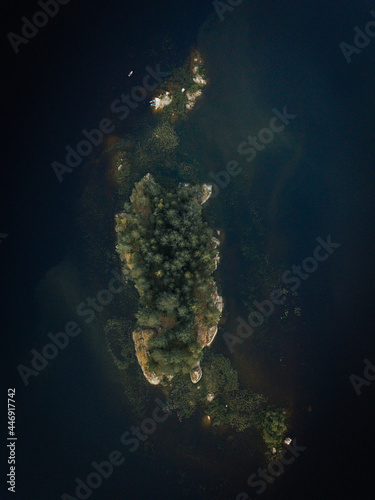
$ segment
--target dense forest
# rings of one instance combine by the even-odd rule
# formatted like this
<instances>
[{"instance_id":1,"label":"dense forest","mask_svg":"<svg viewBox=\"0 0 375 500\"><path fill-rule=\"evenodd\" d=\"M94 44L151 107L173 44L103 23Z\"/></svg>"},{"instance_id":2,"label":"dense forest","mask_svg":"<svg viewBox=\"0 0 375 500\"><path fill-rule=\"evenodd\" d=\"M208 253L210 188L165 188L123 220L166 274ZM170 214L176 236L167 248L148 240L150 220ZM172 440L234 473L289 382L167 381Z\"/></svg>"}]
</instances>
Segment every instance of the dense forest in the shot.
<instances>
[{"instance_id":1,"label":"dense forest","mask_svg":"<svg viewBox=\"0 0 375 500\"><path fill-rule=\"evenodd\" d=\"M116 218L117 250L124 265L124 270L139 292L139 308L136 315L140 329L155 329L155 336L148 341L149 357L149 369L159 375L172 375L189 373L202 356L202 346L197 340L198 329L215 325L219 321L220 313L214 302L216 287L212 277L217 255L216 243L212 231L202 217L202 187L184 185L168 190L155 182L152 176L148 175L135 185L130 199L131 203L126 203L124 209Z\"/></svg>"}]
</instances>

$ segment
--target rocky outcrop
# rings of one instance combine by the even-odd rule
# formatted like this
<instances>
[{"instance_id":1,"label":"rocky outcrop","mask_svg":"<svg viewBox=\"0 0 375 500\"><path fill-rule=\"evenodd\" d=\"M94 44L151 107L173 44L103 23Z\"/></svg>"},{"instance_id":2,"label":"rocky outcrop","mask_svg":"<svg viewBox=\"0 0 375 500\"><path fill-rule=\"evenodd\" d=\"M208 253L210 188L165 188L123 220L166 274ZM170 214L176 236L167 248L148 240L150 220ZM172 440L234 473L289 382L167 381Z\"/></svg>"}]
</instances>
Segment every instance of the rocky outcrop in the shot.
<instances>
[{"instance_id":1,"label":"rocky outcrop","mask_svg":"<svg viewBox=\"0 0 375 500\"><path fill-rule=\"evenodd\" d=\"M203 184L201 190L201 191L195 198L198 204L203 205L209 199L212 194L212 185L208 184ZM188 183L180 183L180 186L182 186L188 189L190 188L190 184Z\"/></svg>"},{"instance_id":2,"label":"rocky outcrop","mask_svg":"<svg viewBox=\"0 0 375 500\"><path fill-rule=\"evenodd\" d=\"M153 329L146 329L142 330L139 328L133 332L133 340L135 347L135 353L139 364L142 370L144 375L148 382L154 385L159 385L163 377L157 375L153 372L149 371L148 367L149 355L147 344L150 338L154 337L157 331Z\"/></svg>"},{"instance_id":3,"label":"rocky outcrop","mask_svg":"<svg viewBox=\"0 0 375 500\"><path fill-rule=\"evenodd\" d=\"M207 82L204 79L201 75L197 74L193 77L193 81L198 84L202 86L205 86Z\"/></svg>"},{"instance_id":4,"label":"rocky outcrop","mask_svg":"<svg viewBox=\"0 0 375 500\"><path fill-rule=\"evenodd\" d=\"M218 324L216 323L210 326L206 326L198 324L198 328L197 341L201 346L202 348L210 346L214 340L217 334L218 330ZM212 296L214 304L221 313L223 309L223 301L222 297L218 293L216 289Z\"/></svg>"},{"instance_id":5,"label":"rocky outcrop","mask_svg":"<svg viewBox=\"0 0 375 500\"><path fill-rule=\"evenodd\" d=\"M180 99L181 94L185 93L186 97L184 111L187 112L194 108L197 100L203 93L203 88L207 85L208 81L204 78L203 61L198 51L194 51L190 57L190 61L189 68L183 66L181 70L190 72L191 80L188 84L185 78L179 78L176 74L164 82L168 90L153 98L150 102L152 109L155 113L159 112L170 105L173 100L175 101ZM178 111L176 109L170 110L171 116L177 119L178 115L185 114L181 111L181 107Z\"/></svg>"},{"instance_id":6,"label":"rocky outcrop","mask_svg":"<svg viewBox=\"0 0 375 500\"><path fill-rule=\"evenodd\" d=\"M218 251L214 259L215 269L216 270L220 261L220 258L219 253ZM217 248L220 244L220 242L217 238L213 237L212 236L212 240L215 244ZM222 309L221 310L222 312Z\"/></svg>"},{"instance_id":7,"label":"rocky outcrop","mask_svg":"<svg viewBox=\"0 0 375 500\"><path fill-rule=\"evenodd\" d=\"M212 185L206 184L204 184L203 183L201 197L196 201L202 205L209 199L212 194Z\"/></svg>"},{"instance_id":8,"label":"rocky outcrop","mask_svg":"<svg viewBox=\"0 0 375 500\"><path fill-rule=\"evenodd\" d=\"M159 111L163 109L165 107L169 105L172 101L172 97L171 97L169 92L166 92L166 93L159 96L154 99L154 104L153 108L155 111Z\"/></svg>"},{"instance_id":9,"label":"rocky outcrop","mask_svg":"<svg viewBox=\"0 0 375 500\"><path fill-rule=\"evenodd\" d=\"M199 382L202 376L202 370L199 362L192 368L192 372L190 374L191 381L195 384L195 383Z\"/></svg>"},{"instance_id":10,"label":"rocky outcrop","mask_svg":"<svg viewBox=\"0 0 375 500\"><path fill-rule=\"evenodd\" d=\"M210 391L207 395L206 400L208 402L212 402L215 397L215 394L211 392Z\"/></svg>"},{"instance_id":11,"label":"rocky outcrop","mask_svg":"<svg viewBox=\"0 0 375 500\"><path fill-rule=\"evenodd\" d=\"M198 328L197 340L202 348L210 346L215 338L217 334L218 330L218 325L217 323L210 326L205 326L201 324L197 320ZM223 310L223 301L222 297L218 293L216 286L215 291L211 296L214 304L221 314ZM217 266L220 260L219 252L218 251L214 259L215 269L217 269ZM216 247L220 246L220 241L216 238L212 236L212 240Z\"/></svg>"},{"instance_id":12,"label":"rocky outcrop","mask_svg":"<svg viewBox=\"0 0 375 500\"><path fill-rule=\"evenodd\" d=\"M202 94L202 90L198 89L195 93L186 92L186 96L188 100L188 101L186 105L186 110L190 110L193 109L194 106L198 97L200 97Z\"/></svg>"}]
</instances>

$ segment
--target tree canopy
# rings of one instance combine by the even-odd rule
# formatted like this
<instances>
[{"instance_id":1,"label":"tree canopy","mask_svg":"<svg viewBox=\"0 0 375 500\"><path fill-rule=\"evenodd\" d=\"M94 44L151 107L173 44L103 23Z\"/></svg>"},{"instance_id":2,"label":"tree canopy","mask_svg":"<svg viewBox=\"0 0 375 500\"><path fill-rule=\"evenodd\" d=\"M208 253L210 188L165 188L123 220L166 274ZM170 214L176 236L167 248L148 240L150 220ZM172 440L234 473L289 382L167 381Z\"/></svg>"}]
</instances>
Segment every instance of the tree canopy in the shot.
<instances>
[{"instance_id":1,"label":"tree canopy","mask_svg":"<svg viewBox=\"0 0 375 500\"><path fill-rule=\"evenodd\" d=\"M158 184L148 175L135 185L129 202L125 204L124 211L116 216L117 250L124 265L124 269L128 276L134 283L140 295L139 308L136 317L141 328L155 328L159 333L149 342L150 354L149 368L157 374L189 373L194 365L201 359L201 348L197 342L197 317L203 325L208 326L217 323L220 313L212 300L216 290L212 275L215 268L214 260L217 253L212 231L203 219L201 202L202 187L182 185L171 189L167 189Z\"/></svg>"}]
</instances>

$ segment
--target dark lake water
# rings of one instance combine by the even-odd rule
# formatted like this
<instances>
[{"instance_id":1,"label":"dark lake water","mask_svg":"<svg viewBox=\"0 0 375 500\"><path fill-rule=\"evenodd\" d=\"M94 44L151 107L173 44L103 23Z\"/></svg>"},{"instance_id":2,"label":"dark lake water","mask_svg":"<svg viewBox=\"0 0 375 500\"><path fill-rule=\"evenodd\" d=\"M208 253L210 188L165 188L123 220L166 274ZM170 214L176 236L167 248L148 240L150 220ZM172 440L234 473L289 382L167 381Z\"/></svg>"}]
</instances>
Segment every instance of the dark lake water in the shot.
<instances>
[{"instance_id":1,"label":"dark lake water","mask_svg":"<svg viewBox=\"0 0 375 500\"><path fill-rule=\"evenodd\" d=\"M307 4L245 1L220 21L211 3L135 5L79 3L61 7L61 21L56 18L17 54L10 54L6 109L9 119L3 138L8 157L2 169L2 214L6 213L0 231L9 235L1 244L3 307L4 401L7 387L16 387L17 415L17 500L53 500L66 492L74 497L75 477L85 478L92 470L90 463L105 461L113 450L123 450L125 461L90 497L100 499L193 498L234 499L241 490L257 498L245 482L260 460L254 445L256 437L246 433L240 446L225 435L215 437L196 420L181 424L171 416L135 454L124 451L119 439L135 422L123 401L119 374L106 351L99 320L72 341L26 388L15 369L20 363L30 365L30 349L40 349L47 341L49 332L58 333L68 321L82 322L75 311L78 304L99 291L85 275L78 257L84 241L77 223L77 206L86 178L78 169L59 184L49 164L54 160L62 161L66 144L77 144L82 128L92 129L109 111L110 103L123 91L130 91L127 73L133 68L142 75L161 39L168 35L176 45L176 56L186 54L195 43L206 62L209 84L197 109L177 128L182 147L200 163L199 180L209 182L231 160L238 161L243 170L208 204L207 212L224 236L218 279L226 305L226 324L215 340L214 349L230 357L243 383L266 391L274 401L286 402L293 408L289 431L307 449L263 495L272 498L340 498L371 498L371 464L373 432L373 385L364 388L358 397L349 379L351 374L363 375L365 357L375 363L373 335L374 163L374 72L375 40L347 63L338 44L353 41L355 26L363 27L372 19L370 2L347 5L337 2ZM302 316L297 331L286 340L288 359L287 367L263 365L250 341L230 355L220 333L234 327L237 314L244 314L242 299L241 237L246 226L248 200L253 200L261 209L270 232L267 251L285 271L313 254L318 236L342 244L298 289ZM284 107L296 117L250 163L237 152L240 143L269 125L276 107L281 113ZM146 108L142 106L116 134L131 131ZM25 12L9 11L9 26L17 26L21 17L35 11L29 5Z\"/></svg>"}]
</instances>

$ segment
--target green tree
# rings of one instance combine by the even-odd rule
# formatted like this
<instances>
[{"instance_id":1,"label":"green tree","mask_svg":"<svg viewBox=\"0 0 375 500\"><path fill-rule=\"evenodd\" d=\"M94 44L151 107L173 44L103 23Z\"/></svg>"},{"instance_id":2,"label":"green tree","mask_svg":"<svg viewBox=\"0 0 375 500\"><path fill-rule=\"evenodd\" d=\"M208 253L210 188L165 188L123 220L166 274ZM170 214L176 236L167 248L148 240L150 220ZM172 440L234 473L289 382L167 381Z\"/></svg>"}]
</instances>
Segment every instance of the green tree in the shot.
<instances>
[{"instance_id":1,"label":"green tree","mask_svg":"<svg viewBox=\"0 0 375 500\"><path fill-rule=\"evenodd\" d=\"M167 314L168 315L172 315L178 307L179 305L179 301L178 296L177 296L172 293L164 292L157 298L156 302L157 308L162 312Z\"/></svg>"}]
</instances>

